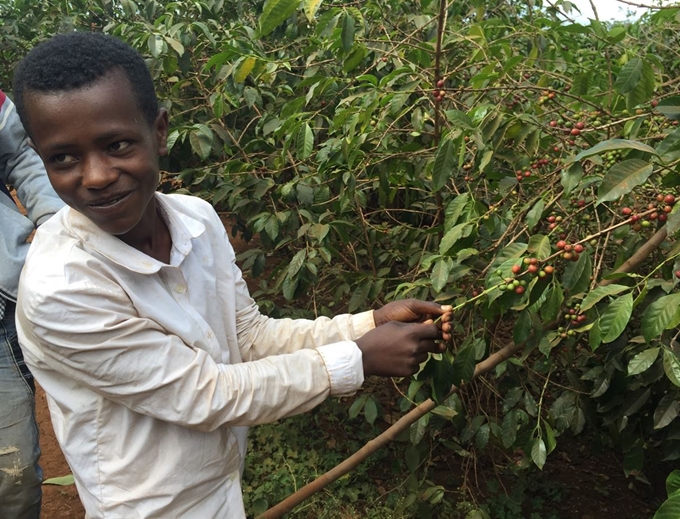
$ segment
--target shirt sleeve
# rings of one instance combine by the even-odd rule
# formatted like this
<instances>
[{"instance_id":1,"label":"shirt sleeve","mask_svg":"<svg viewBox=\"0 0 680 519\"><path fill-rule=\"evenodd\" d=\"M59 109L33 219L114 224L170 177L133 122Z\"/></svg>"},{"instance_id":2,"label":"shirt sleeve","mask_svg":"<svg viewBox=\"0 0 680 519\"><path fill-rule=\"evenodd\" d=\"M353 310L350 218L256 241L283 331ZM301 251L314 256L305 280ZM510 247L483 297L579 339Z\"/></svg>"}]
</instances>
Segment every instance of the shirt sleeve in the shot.
<instances>
[{"instance_id":1,"label":"shirt sleeve","mask_svg":"<svg viewBox=\"0 0 680 519\"><path fill-rule=\"evenodd\" d=\"M124 290L105 275L92 270L88 272L88 279L46 291L28 289L29 283L22 283L17 311L18 332L29 365L54 371L104 397L121 404L136 412L178 425L209 431L224 425L255 425L308 411L323 401L330 393L333 376L329 377L329 371L339 374L357 360L353 343L330 345L321 350L307 349L293 353L271 356L257 361L230 365L218 363L204 350L188 346L177 336L170 334L151 319L139 317ZM338 374L335 383L339 392L356 391L359 380L347 380Z\"/></svg>"},{"instance_id":2,"label":"shirt sleeve","mask_svg":"<svg viewBox=\"0 0 680 519\"><path fill-rule=\"evenodd\" d=\"M278 319L270 318L260 313L257 303L252 299L241 271L237 265L234 251L229 242L227 234L221 222L213 217L213 228L219 228L226 247L220 255L224 257L230 271L226 277L234 283L224 290L235 296L237 340L242 359L247 362L295 352L306 349L316 349L321 356L327 371L330 384L330 394L334 396L348 395L356 391L363 384L364 378L361 352L354 341L375 327L373 310L355 314L343 314L330 318L322 316L313 320L305 319Z\"/></svg>"},{"instance_id":3,"label":"shirt sleeve","mask_svg":"<svg viewBox=\"0 0 680 519\"><path fill-rule=\"evenodd\" d=\"M15 188L17 196L26 209L28 216L35 225L40 225L60 209L64 204L51 187L44 168L42 161L35 151L28 144L28 138L13 103L0 90L0 180L6 184L10 184Z\"/></svg>"}]
</instances>

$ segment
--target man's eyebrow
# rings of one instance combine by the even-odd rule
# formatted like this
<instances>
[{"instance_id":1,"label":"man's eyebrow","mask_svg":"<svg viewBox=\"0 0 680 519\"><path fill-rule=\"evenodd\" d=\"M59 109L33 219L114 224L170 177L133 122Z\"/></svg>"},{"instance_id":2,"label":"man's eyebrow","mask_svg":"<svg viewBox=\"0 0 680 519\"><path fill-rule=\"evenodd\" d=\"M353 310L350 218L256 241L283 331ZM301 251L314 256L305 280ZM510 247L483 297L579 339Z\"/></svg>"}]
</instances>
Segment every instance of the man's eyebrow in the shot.
<instances>
[{"instance_id":1,"label":"man's eyebrow","mask_svg":"<svg viewBox=\"0 0 680 519\"><path fill-rule=\"evenodd\" d=\"M120 137L124 134L124 130L112 130L97 136L94 140L96 142L104 142L112 140ZM50 152L54 153L55 152L74 147L76 145L65 141L63 142L56 142L48 145L45 149Z\"/></svg>"},{"instance_id":2,"label":"man's eyebrow","mask_svg":"<svg viewBox=\"0 0 680 519\"><path fill-rule=\"evenodd\" d=\"M45 150L52 153L66 149L70 147L72 147L72 145L65 142L57 142L46 146Z\"/></svg>"}]
</instances>

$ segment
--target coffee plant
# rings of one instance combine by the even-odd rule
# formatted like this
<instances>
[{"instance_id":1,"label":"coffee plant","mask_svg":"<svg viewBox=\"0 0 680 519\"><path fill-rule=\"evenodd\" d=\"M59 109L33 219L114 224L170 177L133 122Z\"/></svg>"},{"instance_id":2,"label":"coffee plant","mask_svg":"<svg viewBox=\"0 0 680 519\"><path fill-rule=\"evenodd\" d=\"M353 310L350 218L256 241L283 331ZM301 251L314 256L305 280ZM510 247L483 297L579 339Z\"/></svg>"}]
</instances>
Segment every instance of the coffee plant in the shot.
<instances>
[{"instance_id":1,"label":"coffee plant","mask_svg":"<svg viewBox=\"0 0 680 519\"><path fill-rule=\"evenodd\" d=\"M544 467L561 436L587 433L623 452L625 474L645 481L645 462L680 459L680 289L680 204L676 203L680 158L680 7L661 9L634 22L576 24L568 1L512 0L368 0L360 3L335 0L176 0L58 0L37 4L23 0L1 0L0 86L8 91L13 67L31 45L61 30L107 31L136 46L149 60L160 98L171 114L170 155L164 161L164 189L183 190L208 199L252 245L239 259L242 269L259 283L253 295L270 315L305 316L360 311L396 298L417 297L454 305L456 328L448 353L432 358L412 381L405 381L401 411L432 397L439 406L412 426L406 462L416 470L428 450L417 447L427 441L460 454L462 461L500 451L511 471ZM510 344L518 353L484 374L484 383L471 382L476 364ZM364 394L351 412L376 421L379 407ZM434 506L442 499L442 490L434 484L417 495Z\"/></svg>"}]
</instances>

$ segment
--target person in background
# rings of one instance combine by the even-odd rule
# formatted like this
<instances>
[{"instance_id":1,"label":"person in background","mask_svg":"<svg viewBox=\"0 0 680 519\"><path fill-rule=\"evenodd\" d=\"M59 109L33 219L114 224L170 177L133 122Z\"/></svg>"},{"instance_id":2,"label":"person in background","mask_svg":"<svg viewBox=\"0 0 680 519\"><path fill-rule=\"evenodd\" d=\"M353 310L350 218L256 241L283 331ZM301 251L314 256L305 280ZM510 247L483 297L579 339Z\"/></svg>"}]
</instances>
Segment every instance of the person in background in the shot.
<instances>
[{"instance_id":1,"label":"person in background","mask_svg":"<svg viewBox=\"0 0 680 519\"><path fill-rule=\"evenodd\" d=\"M43 223L64 205L50 185L40 158L28 144L26 134L12 101L0 90L0 518L15 519L36 519L40 513L42 472L38 463L39 456L38 431L35 419L33 378L25 363L18 343L15 325L15 310L19 278L29 246L27 240L36 227ZM12 198L8 185L16 191L16 196L27 212L25 217Z\"/></svg>"},{"instance_id":2,"label":"person in background","mask_svg":"<svg viewBox=\"0 0 680 519\"><path fill-rule=\"evenodd\" d=\"M36 232L21 278L17 308L17 328L26 360L48 398L55 433L72 470L88 519L246 519L240 483L248 428L308 411L330 396L352 394L362 386L365 376L410 376L431 354L443 352L451 331L452 307L419 300L395 301L376 310L314 319L274 319L263 315L249 293L222 222L211 205L198 197L157 192L159 177L158 157L167 154L168 116L156 99L152 78L141 55L120 40L98 33L73 33L56 36L34 48L19 65L13 83L17 108L56 192L69 205Z\"/></svg>"}]
</instances>

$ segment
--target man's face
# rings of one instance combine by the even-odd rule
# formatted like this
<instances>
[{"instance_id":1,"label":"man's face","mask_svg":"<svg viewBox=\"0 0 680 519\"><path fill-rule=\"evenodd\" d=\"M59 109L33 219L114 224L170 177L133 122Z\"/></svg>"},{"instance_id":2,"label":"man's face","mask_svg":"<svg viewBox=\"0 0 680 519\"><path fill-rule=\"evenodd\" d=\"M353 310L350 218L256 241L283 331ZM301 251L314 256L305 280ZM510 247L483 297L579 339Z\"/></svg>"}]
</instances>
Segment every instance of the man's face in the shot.
<instances>
[{"instance_id":1,"label":"man's face","mask_svg":"<svg viewBox=\"0 0 680 519\"><path fill-rule=\"evenodd\" d=\"M34 147L44 162L50 182L59 196L71 207L83 214L104 231L123 238L152 215L146 213L147 206L154 195L159 180L158 157L167 153L167 114L162 110L150 127L137 104L130 84L124 72L115 70L88 86L66 92L44 93L33 91L26 93L25 102Z\"/></svg>"}]
</instances>

